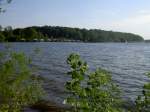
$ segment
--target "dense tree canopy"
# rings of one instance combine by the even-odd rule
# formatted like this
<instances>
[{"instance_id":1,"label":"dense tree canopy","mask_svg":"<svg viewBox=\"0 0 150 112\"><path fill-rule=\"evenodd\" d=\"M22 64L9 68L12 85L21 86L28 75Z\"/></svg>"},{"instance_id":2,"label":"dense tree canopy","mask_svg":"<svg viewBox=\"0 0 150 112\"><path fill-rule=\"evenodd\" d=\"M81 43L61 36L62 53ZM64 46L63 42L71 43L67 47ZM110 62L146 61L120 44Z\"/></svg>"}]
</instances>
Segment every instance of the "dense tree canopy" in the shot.
<instances>
[{"instance_id":1,"label":"dense tree canopy","mask_svg":"<svg viewBox=\"0 0 150 112\"><path fill-rule=\"evenodd\" d=\"M5 41L75 41L92 42L129 42L140 42L144 40L141 36L135 34L129 33L118 32L108 31L96 29L89 29L91 30L86 29L72 28L68 27L50 26L40 26L42 27L36 26L19 29L19 28L13 30L10 26L3 29L5 30L1 32L5 37Z\"/></svg>"},{"instance_id":2,"label":"dense tree canopy","mask_svg":"<svg viewBox=\"0 0 150 112\"><path fill-rule=\"evenodd\" d=\"M0 42L3 42L5 40L5 36L1 33L0 34Z\"/></svg>"},{"instance_id":3,"label":"dense tree canopy","mask_svg":"<svg viewBox=\"0 0 150 112\"><path fill-rule=\"evenodd\" d=\"M35 29L36 29L37 32L41 32L43 35L47 36L52 39L54 38L55 39L61 39L76 40L80 40L86 42L126 42L124 41L132 42L143 41L143 38L141 36L129 33L123 33L119 32L107 31L95 29L89 29L91 30L83 29L75 28L63 27L55 26L57 27L51 26L45 26L41 27L31 27Z\"/></svg>"}]
</instances>

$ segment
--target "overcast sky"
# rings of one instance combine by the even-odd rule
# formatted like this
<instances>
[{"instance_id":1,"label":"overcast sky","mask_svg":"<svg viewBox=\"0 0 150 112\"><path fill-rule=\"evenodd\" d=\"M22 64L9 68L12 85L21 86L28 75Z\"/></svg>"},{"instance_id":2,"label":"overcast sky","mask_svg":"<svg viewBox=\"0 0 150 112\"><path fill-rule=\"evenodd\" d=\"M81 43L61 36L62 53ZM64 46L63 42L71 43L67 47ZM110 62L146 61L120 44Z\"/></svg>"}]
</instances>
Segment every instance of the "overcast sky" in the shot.
<instances>
[{"instance_id":1,"label":"overcast sky","mask_svg":"<svg viewBox=\"0 0 150 112\"><path fill-rule=\"evenodd\" d=\"M13 0L11 4L3 6L7 9L6 13L0 14L0 24L5 27L6 26L10 25L14 27L23 27L37 25L44 25L65 26L71 27L88 28L93 28L107 30L120 31L125 32L129 32L138 34L142 36L146 39L150 39L150 0Z\"/></svg>"}]
</instances>

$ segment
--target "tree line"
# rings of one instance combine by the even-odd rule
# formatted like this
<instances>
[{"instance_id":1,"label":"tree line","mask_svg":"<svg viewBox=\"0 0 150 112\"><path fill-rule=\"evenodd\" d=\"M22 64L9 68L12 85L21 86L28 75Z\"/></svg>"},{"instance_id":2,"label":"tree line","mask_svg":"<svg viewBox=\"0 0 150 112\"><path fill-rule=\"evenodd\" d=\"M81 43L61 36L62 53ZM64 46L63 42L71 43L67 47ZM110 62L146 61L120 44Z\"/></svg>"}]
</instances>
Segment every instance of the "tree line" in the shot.
<instances>
[{"instance_id":1,"label":"tree line","mask_svg":"<svg viewBox=\"0 0 150 112\"><path fill-rule=\"evenodd\" d=\"M0 26L0 41L16 42L19 41L28 41L26 42L33 41L73 41L92 42L140 42L144 41L143 37L140 36L135 34L129 33L120 32L108 31L97 29L88 29L72 28L68 27L52 26L35 26L23 28L18 28L14 29L10 26L3 28Z\"/></svg>"}]
</instances>

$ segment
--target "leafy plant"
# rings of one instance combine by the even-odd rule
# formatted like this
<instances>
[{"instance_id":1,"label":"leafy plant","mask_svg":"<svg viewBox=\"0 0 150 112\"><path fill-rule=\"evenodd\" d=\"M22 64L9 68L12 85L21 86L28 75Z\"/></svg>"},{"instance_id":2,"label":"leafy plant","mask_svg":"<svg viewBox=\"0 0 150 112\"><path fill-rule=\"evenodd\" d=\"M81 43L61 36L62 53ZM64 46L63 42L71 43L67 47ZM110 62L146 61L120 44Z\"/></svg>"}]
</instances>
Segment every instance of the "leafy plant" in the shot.
<instances>
[{"instance_id":1,"label":"leafy plant","mask_svg":"<svg viewBox=\"0 0 150 112\"><path fill-rule=\"evenodd\" d=\"M94 72L90 73L88 73L88 66L86 62L82 61L79 55L77 54L72 54L68 57L67 62L71 67L71 71L67 73L71 78L71 80L66 82L66 85L65 85L67 92L68 90L69 95L64 102L72 106L72 111L77 112L120 112L121 110L119 106L121 104L120 99L119 90L116 85L112 82L111 75L106 71L102 69L98 69Z\"/></svg>"},{"instance_id":2,"label":"leafy plant","mask_svg":"<svg viewBox=\"0 0 150 112\"><path fill-rule=\"evenodd\" d=\"M8 52L1 52L0 55L0 112L20 112L24 106L27 106L36 102L41 98L44 92L37 78L32 76L32 66L30 66L31 62L31 60L24 55L26 54L22 53L10 52L6 51Z\"/></svg>"},{"instance_id":3,"label":"leafy plant","mask_svg":"<svg viewBox=\"0 0 150 112\"><path fill-rule=\"evenodd\" d=\"M143 87L142 95L138 96L138 97L135 102L136 104L136 111L139 112L150 112L150 82L146 83ZM147 75L150 79L150 73L149 73Z\"/></svg>"}]
</instances>

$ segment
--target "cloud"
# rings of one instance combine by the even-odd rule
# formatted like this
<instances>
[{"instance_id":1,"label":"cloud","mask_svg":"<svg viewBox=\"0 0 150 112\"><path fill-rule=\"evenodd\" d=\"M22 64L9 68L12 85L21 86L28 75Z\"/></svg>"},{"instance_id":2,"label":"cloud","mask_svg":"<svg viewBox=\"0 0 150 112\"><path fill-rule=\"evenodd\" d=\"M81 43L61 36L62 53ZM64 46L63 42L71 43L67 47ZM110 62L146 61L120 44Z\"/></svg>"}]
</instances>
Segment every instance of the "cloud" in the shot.
<instances>
[{"instance_id":1,"label":"cloud","mask_svg":"<svg viewBox=\"0 0 150 112\"><path fill-rule=\"evenodd\" d=\"M150 10L142 9L143 10L139 10L138 13L141 14L150 14Z\"/></svg>"},{"instance_id":2,"label":"cloud","mask_svg":"<svg viewBox=\"0 0 150 112\"><path fill-rule=\"evenodd\" d=\"M150 14L143 14L145 15L140 15L132 17L127 18L120 21L114 23L114 25L116 25L120 27L131 26L136 26L134 27L141 25L150 24Z\"/></svg>"},{"instance_id":3,"label":"cloud","mask_svg":"<svg viewBox=\"0 0 150 112\"><path fill-rule=\"evenodd\" d=\"M116 31L118 31L129 32L138 34L142 36L146 39L150 39L150 30L149 32L150 26L150 13L148 13L148 11L141 10L140 13L136 13L133 17L133 14L132 16L128 16L128 17L120 19L116 21L116 20L106 25L105 25L108 30L108 28Z\"/></svg>"}]
</instances>

